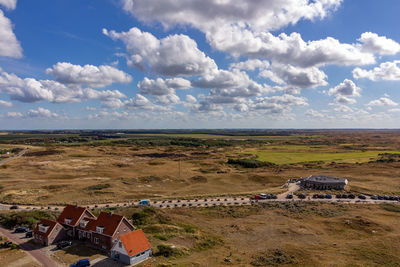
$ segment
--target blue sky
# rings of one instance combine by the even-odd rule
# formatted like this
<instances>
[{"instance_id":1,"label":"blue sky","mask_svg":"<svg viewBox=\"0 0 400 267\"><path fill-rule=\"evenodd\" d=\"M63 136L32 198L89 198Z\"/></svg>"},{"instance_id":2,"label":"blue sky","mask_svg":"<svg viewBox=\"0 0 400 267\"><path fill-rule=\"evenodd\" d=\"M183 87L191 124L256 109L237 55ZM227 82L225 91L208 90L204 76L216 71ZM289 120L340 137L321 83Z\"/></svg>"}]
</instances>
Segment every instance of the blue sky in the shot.
<instances>
[{"instance_id":1,"label":"blue sky","mask_svg":"<svg viewBox=\"0 0 400 267\"><path fill-rule=\"evenodd\" d=\"M400 94L398 90L400 82L400 37L398 13L400 2L395 0L376 1L364 0L295 0L279 1L189 0L185 1L171 0L80 0L58 1L0 0L0 129L155 128L399 128Z\"/></svg>"}]
</instances>

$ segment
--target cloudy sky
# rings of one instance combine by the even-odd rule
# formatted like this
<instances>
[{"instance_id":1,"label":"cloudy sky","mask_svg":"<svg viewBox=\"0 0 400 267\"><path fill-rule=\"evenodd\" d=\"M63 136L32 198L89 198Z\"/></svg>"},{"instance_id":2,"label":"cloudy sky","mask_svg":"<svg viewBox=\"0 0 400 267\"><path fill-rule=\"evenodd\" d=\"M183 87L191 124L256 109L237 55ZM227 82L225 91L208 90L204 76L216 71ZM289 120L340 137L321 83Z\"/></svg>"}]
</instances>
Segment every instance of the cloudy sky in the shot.
<instances>
[{"instance_id":1,"label":"cloudy sky","mask_svg":"<svg viewBox=\"0 0 400 267\"><path fill-rule=\"evenodd\" d=\"M0 129L21 129L122 128L126 129L149 128L400 128L400 29L400 1L396 0L189 0L72 0L65 1L42 0L0 0Z\"/></svg>"}]
</instances>

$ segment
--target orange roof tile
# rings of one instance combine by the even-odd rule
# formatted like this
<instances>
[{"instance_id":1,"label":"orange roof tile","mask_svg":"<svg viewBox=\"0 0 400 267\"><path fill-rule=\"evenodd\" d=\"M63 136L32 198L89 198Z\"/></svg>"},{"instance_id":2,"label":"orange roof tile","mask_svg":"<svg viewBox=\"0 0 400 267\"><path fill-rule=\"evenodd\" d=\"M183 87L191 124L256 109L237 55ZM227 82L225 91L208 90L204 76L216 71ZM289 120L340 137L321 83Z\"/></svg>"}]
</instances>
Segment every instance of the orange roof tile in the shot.
<instances>
[{"instance_id":1,"label":"orange roof tile","mask_svg":"<svg viewBox=\"0 0 400 267\"><path fill-rule=\"evenodd\" d=\"M126 250L129 256L132 256L142 252L146 250L151 249L151 247L144 233L141 229L139 229L120 236L120 239Z\"/></svg>"}]
</instances>

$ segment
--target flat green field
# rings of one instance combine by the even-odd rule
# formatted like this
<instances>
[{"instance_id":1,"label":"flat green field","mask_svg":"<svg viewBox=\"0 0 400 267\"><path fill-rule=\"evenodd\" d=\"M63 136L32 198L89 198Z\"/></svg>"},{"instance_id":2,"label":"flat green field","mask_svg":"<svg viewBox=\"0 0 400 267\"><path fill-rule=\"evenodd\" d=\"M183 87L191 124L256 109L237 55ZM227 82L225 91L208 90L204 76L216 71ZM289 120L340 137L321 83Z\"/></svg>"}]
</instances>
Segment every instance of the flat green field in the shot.
<instances>
[{"instance_id":1,"label":"flat green field","mask_svg":"<svg viewBox=\"0 0 400 267\"><path fill-rule=\"evenodd\" d=\"M261 151L255 152L258 160L271 162L277 164L286 164L304 162L320 161L329 162L342 162L353 163L357 162L361 163L363 162L367 162L376 158L379 154L384 153L400 153L400 151L393 151L389 150L381 151L351 152L320 152L316 151L308 152L301 152L279 151L272 151Z\"/></svg>"}]
</instances>

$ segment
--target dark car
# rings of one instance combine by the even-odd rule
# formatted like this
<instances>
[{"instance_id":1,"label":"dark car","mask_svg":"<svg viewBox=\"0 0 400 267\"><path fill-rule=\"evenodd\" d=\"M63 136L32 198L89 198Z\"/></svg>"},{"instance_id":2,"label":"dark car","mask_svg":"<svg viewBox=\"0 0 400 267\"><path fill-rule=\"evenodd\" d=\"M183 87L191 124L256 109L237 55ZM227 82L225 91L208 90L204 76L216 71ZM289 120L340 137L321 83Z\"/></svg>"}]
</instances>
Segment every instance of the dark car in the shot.
<instances>
[{"instance_id":1,"label":"dark car","mask_svg":"<svg viewBox=\"0 0 400 267\"><path fill-rule=\"evenodd\" d=\"M273 194L271 196L272 199L277 199L277 195Z\"/></svg>"},{"instance_id":2,"label":"dark car","mask_svg":"<svg viewBox=\"0 0 400 267\"><path fill-rule=\"evenodd\" d=\"M377 200L378 198L378 196L374 195L372 196L371 197L372 200Z\"/></svg>"},{"instance_id":3,"label":"dark car","mask_svg":"<svg viewBox=\"0 0 400 267\"><path fill-rule=\"evenodd\" d=\"M318 194L314 194L312 197L312 198L316 199L320 196Z\"/></svg>"},{"instance_id":4,"label":"dark car","mask_svg":"<svg viewBox=\"0 0 400 267\"><path fill-rule=\"evenodd\" d=\"M29 231L30 230L26 227L20 226L21 227L17 227L14 231L16 233L25 233Z\"/></svg>"},{"instance_id":5,"label":"dark car","mask_svg":"<svg viewBox=\"0 0 400 267\"><path fill-rule=\"evenodd\" d=\"M336 198L341 199L342 198L342 194L338 194L337 193Z\"/></svg>"},{"instance_id":6,"label":"dark car","mask_svg":"<svg viewBox=\"0 0 400 267\"><path fill-rule=\"evenodd\" d=\"M298 195L298 198L303 199L307 198L306 197L306 194L302 193Z\"/></svg>"},{"instance_id":7,"label":"dark car","mask_svg":"<svg viewBox=\"0 0 400 267\"><path fill-rule=\"evenodd\" d=\"M33 236L33 231L29 231L25 233L25 237L28 238L34 237Z\"/></svg>"},{"instance_id":8,"label":"dark car","mask_svg":"<svg viewBox=\"0 0 400 267\"><path fill-rule=\"evenodd\" d=\"M332 195L330 194L326 194L325 197L327 199L332 199Z\"/></svg>"},{"instance_id":9,"label":"dark car","mask_svg":"<svg viewBox=\"0 0 400 267\"><path fill-rule=\"evenodd\" d=\"M366 198L367 197L363 195L359 195L358 198L361 199L365 200Z\"/></svg>"},{"instance_id":10,"label":"dark car","mask_svg":"<svg viewBox=\"0 0 400 267\"><path fill-rule=\"evenodd\" d=\"M383 196L384 201L385 200L389 200L391 198L388 196Z\"/></svg>"},{"instance_id":11,"label":"dark car","mask_svg":"<svg viewBox=\"0 0 400 267\"><path fill-rule=\"evenodd\" d=\"M348 195L346 194L342 194L342 198L345 199L349 198L348 197Z\"/></svg>"},{"instance_id":12,"label":"dark car","mask_svg":"<svg viewBox=\"0 0 400 267\"><path fill-rule=\"evenodd\" d=\"M378 196L378 200L383 200L385 198L383 196L379 195Z\"/></svg>"},{"instance_id":13,"label":"dark car","mask_svg":"<svg viewBox=\"0 0 400 267\"><path fill-rule=\"evenodd\" d=\"M62 241L58 243L57 246L58 249L61 249L72 245L72 241Z\"/></svg>"},{"instance_id":14,"label":"dark car","mask_svg":"<svg viewBox=\"0 0 400 267\"><path fill-rule=\"evenodd\" d=\"M323 199L325 198L325 195L321 194L320 195L319 193L318 198Z\"/></svg>"},{"instance_id":15,"label":"dark car","mask_svg":"<svg viewBox=\"0 0 400 267\"><path fill-rule=\"evenodd\" d=\"M13 206L9 206L11 207L9 209L11 210L20 208L16 205L11 205Z\"/></svg>"},{"instance_id":16,"label":"dark car","mask_svg":"<svg viewBox=\"0 0 400 267\"><path fill-rule=\"evenodd\" d=\"M83 267L90 266L90 260L88 259L83 259L81 260L80 260L75 263L70 265L70 267Z\"/></svg>"},{"instance_id":17,"label":"dark car","mask_svg":"<svg viewBox=\"0 0 400 267\"><path fill-rule=\"evenodd\" d=\"M285 197L288 199L293 199L293 195L291 194L289 194Z\"/></svg>"},{"instance_id":18,"label":"dark car","mask_svg":"<svg viewBox=\"0 0 400 267\"><path fill-rule=\"evenodd\" d=\"M354 194L350 194L349 193L348 198L353 199L355 199L355 195Z\"/></svg>"}]
</instances>

